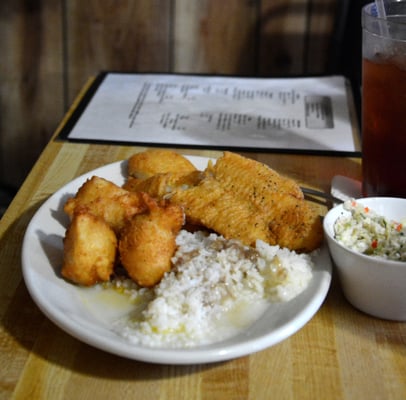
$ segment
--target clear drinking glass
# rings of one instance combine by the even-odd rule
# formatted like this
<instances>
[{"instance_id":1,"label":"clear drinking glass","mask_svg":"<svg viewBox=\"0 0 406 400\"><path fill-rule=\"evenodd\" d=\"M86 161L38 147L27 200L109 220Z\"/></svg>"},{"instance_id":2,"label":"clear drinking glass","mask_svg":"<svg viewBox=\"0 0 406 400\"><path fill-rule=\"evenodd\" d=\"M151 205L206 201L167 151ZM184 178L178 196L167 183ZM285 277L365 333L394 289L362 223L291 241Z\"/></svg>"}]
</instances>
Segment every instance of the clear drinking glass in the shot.
<instances>
[{"instance_id":1,"label":"clear drinking glass","mask_svg":"<svg viewBox=\"0 0 406 400\"><path fill-rule=\"evenodd\" d=\"M386 18L379 18L376 7L374 3L366 5L362 11L363 40L362 45L363 60L362 85L362 104L363 190L364 196L383 196L406 197L406 1L394 1L386 4Z\"/></svg>"}]
</instances>

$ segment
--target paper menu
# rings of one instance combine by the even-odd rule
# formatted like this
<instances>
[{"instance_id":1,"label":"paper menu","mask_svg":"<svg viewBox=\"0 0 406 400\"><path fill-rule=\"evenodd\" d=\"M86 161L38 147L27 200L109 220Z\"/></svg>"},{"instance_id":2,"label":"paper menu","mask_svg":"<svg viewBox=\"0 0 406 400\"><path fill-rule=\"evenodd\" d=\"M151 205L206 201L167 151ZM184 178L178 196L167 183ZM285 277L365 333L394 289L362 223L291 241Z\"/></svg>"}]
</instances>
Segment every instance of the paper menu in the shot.
<instances>
[{"instance_id":1,"label":"paper menu","mask_svg":"<svg viewBox=\"0 0 406 400\"><path fill-rule=\"evenodd\" d=\"M346 152L359 152L358 132L351 120L348 93L345 78L338 76L303 78L244 78L186 75L109 73L104 76L93 95L64 136L71 140L122 142L138 144L185 146L215 148L269 149L295 151Z\"/></svg>"}]
</instances>

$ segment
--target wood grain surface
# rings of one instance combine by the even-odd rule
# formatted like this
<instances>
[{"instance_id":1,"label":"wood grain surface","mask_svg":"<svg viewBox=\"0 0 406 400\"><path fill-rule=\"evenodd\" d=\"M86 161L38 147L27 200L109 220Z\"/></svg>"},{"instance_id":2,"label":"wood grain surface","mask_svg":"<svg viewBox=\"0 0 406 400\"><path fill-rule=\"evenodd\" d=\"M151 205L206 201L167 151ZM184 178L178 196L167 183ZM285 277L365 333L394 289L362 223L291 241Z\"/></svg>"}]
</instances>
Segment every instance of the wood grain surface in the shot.
<instances>
[{"instance_id":1,"label":"wood grain surface","mask_svg":"<svg viewBox=\"0 0 406 400\"><path fill-rule=\"evenodd\" d=\"M69 336L46 318L32 301L22 279L20 264L21 245L26 226L42 202L58 189L77 176L102 165L126 158L144 148L50 142L41 156L0 224L0 260L2 278L0 282L0 398L71 399L152 399L267 399L271 398L296 399L331 399L378 398L403 399L406 395L406 324L373 319L355 310L344 299L335 275L327 298L320 310L304 328L280 344L255 354L226 362L202 365L178 366L147 364L118 357L90 347ZM267 163L279 171L296 179L304 184L324 190L328 190L332 175L343 174L357 179L360 175L359 159L248 153L246 155ZM185 154L215 156L221 154L213 151L179 151Z\"/></svg>"},{"instance_id":2,"label":"wood grain surface","mask_svg":"<svg viewBox=\"0 0 406 400\"><path fill-rule=\"evenodd\" d=\"M128 158L131 154L145 150L140 147L90 144L78 144L51 140L44 150L0 223L0 372L0 399L153 399L184 400L249 399L405 399L406 393L406 324L372 318L351 307L344 298L335 274L326 300L314 317L298 332L275 346L256 353L230 361L210 364L181 366L148 364L108 354L78 341L52 323L38 308L30 297L21 275L21 247L27 224L44 201L57 190L79 175L109 163ZM267 164L304 185L328 191L332 177L339 174L358 179L361 175L360 159L356 158L260 153L243 153ZM217 157L222 153L211 151L177 149L181 154ZM320 204L320 213L324 214L328 207Z\"/></svg>"}]
</instances>

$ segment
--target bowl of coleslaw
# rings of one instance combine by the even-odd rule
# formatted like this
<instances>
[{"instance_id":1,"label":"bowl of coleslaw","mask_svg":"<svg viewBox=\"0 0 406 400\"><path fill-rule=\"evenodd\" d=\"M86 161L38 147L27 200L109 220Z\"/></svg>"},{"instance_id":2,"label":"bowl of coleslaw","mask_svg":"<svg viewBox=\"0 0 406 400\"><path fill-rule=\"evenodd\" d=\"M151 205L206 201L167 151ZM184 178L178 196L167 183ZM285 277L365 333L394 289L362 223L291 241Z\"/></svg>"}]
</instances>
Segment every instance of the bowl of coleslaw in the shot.
<instances>
[{"instance_id":1,"label":"bowl of coleslaw","mask_svg":"<svg viewBox=\"0 0 406 400\"><path fill-rule=\"evenodd\" d=\"M378 318L400 321L406 321L406 198L373 197L354 200L349 200L331 209L324 218L323 226L328 246L345 296L352 305L361 311Z\"/></svg>"}]
</instances>

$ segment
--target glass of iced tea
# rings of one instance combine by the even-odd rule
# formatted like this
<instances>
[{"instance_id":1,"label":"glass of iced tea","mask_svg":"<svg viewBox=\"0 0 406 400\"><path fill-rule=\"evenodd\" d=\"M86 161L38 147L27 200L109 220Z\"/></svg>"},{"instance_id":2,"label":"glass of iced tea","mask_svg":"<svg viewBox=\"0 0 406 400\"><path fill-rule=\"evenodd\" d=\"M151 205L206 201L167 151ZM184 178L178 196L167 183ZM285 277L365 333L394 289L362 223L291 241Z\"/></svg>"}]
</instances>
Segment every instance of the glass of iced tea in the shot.
<instances>
[{"instance_id":1,"label":"glass of iced tea","mask_svg":"<svg viewBox=\"0 0 406 400\"><path fill-rule=\"evenodd\" d=\"M362 154L363 176L363 196L383 196L406 197L406 1L385 1L385 14L373 3L366 5L362 11L363 40L362 45L363 66L362 79Z\"/></svg>"}]
</instances>

